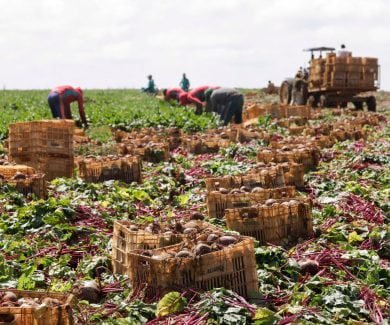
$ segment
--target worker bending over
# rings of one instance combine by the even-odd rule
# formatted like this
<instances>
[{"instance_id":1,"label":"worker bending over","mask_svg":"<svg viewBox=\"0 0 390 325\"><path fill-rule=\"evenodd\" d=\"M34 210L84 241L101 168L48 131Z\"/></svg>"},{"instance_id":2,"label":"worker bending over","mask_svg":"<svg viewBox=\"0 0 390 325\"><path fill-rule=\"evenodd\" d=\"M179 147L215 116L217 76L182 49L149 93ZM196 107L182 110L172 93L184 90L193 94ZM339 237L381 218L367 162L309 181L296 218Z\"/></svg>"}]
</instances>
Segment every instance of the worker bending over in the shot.
<instances>
[{"instance_id":1,"label":"worker bending over","mask_svg":"<svg viewBox=\"0 0 390 325\"><path fill-rule=\"evenodd\" d=\"M83 104L83 91L79 88L74 88L68 85L64 85L55 88L50 91L48 98L48 103L50 107L52 114L53 118L66 119L72 119L72 115L70 105L72 102L77 101L79 110L79 114L82 122L88 128L88 122L87 122Z\"/></svg>"},{"instance_id":2,"label":"worker bending over","mask_svg":"<svg viewBox=\"0 0 390 325\"><path fill-rule=\"evenodd\" d=\"M173 100L180 102L179 101L179 97L184 91L180 88L170 88L166 89L163 89L164 100L168 101Z\"/></svg>"},{"instance_id":3,"label":"worker bending over","mask_svg":"<svg viewBox=\"0 0 390 325\"><path fill-rule=\"evenodd\" d=\"M202 86L194 89L187 93L184 92L180 95L179 99L180 105L185 105L194 104L196 107L195 114L199 115L202 113L203 109L203 104L205 101L205 91L211 86Z\"/></svg>"},{"instance_id":4,"label":"worker bending over","mask_svg":"<svg viewBox=\"0 0 390 325\"><path fill-rule=\"evenodd\" d=\"M238 124L242 123L242 114L243 110L244 98L242 94L238 90L229 88L220 88L215 90L211 93L210 100L211 110L220 114L220 118L222 119L225 126L229 124L234 116L234 122Z\"/></svg>"}]
</instances>

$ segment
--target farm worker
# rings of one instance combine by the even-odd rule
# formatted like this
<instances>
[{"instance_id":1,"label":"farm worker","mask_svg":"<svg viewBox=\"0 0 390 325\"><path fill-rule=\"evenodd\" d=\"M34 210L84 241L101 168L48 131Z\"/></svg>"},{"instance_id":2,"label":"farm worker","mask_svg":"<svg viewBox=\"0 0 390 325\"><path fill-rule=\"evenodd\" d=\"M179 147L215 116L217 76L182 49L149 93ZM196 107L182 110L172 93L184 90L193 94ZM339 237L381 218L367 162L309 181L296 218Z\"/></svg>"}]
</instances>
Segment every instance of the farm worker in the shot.
<instances>
[{"instance_id":1,"label":"farm worker","mask_svg":"<svg viewBox=\"0 0 390 325\"><path fill-rule=\"evenodd\" d=\"M215 90L221 88L218 86L212 86L214 87L209 87L209 88L205 90L204 94L205 100L205 111L208 112L212 112L211 104L210 99L211 95L213 92Z\"/></svg>"},{"instance_id":2,"label":"farm worker","mask_svg":"<svg viewBox=\"0 0 390 325\"><path fill-rule=\"evenodd\" d=\"M182 79L180 83L180 86L182 90L188 92L188 91L190 87L190 82L188 78L187 78L185 73L183 73Z\"/></svg>"},{"instance_id":3,"label":"farm worker","mask_svg":"<svg viewBox=\"0 0 390 325\"><path fill-rule=\"evenodd\" d=\"M79 88L74 88L68 85L57 87L51 90L48 97L48 103L50 107L52 114L53 118L68 119L72 119L72 115L70 105L72 102L76 101L78 102L79 114L82 121L86 128L88 126L88 122L87 122L83 104L83 91Z\"/></svg>"},{"instance_id":4,"label":"farm worker","mask_svg":"<svg viewBox=\"0 0 390 325\"><path fill-rule=\"evenodd\" d=\"M167 89L163 89L163 91L164 99L167 101L174 100L179 101L179 97L184 91L180 88L171 88Z\"/></svg>"},{"instance_id":5,"label":"farm worker","mask_svg":"<svg viewBox=\"0 0 390 325\"><path fill-rule=\"evenodd\" d=\"M142 88L142 91L148 93L152 94L156 94L158 90L157 89L155 86L154 79L153 81L152 75L149 75L147 76L148 80L148 84L146 88Z\"/></svg>"},{"instance_id":6,"label":"farm worker","mask_svg":"<svg viewBox=\"0 0 390 325\"><path fill-rule=\"evenodd\" d=\"M304 77L304 72L300 70L299 70L294 79L292 86L292 90L291 105L304 105L303 98L304 98L303 93L305 90L307 86L307 81Z\"/></svg>"},{"instance_id":7,"label":"farm worker","mask_svg":"<svg viewBox=\"0 0 390 325\"><path fill-rule=\"evenodd\" d=\"M346 50L346 47L343 43L340 48L341 49L337 51L337 56L342 57L347 57L352 55L352 52Z\"/></svg>"},{"instance_id":8,"label":"farm worker","mask_svg":"<svg viewBox=\"0 0 390 325\"><path fill-rule=\"evenodd\" d=\"M276 92L275 85L270 81L268 81L268 83L266 93L269 94L274 94Z\"/></svg>"},{"instance_id":9,"label":"farm worker","mask_svg":"<svg viewBox=\"0 0 390 325\"><path fill-rule=\"evenodd\" d=\"M209 86L202 86L194 89L187 93L183 92L180 96L179 99L180 105L184 105L195 104L196 108L195 114L199 115L200 114L202 113L203 107L203 103L205 100L205 96L204 94L207 89L211 87Z\"/></svg>"},{"instance_id":10,"label":"farm worker","mask_svg":"<svg viewBox=\"0 0 390 325\"><path fill-rule=\"evenodd\" d=\"M234 122L238 124L242 123L242 115L244 100L243 96L238 90L229 88L220 88L213 91L210 97L211 108L212 110L220 113L220 118L222 119L225 126L230 123L234 116Z\"/></svg>"}]
</instances>

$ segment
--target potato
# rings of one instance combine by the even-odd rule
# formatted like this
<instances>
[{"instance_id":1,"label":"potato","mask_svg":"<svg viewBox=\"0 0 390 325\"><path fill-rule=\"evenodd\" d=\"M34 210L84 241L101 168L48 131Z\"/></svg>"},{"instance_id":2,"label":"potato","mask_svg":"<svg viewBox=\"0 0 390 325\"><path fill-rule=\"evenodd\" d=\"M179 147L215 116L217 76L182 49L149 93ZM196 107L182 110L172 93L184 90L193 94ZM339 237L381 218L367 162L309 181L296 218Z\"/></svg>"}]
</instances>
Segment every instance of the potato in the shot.
<instances>
[{"instance_id":1,"label":"potato","mask_svg":"<svg viewBox=\"0 0 390 325\"><path fill-rule=\"evenodd\" d=\"M19 172L16 172L14 176L11 178L14 180L20 180L28 178L26 176L26 175L18 171Z\"/></svg>"},{"instance_id":2,"label":"potato","mask_svg":"<svg viewBox=\"0 0 390 325\"><path fill-rule=\"evenodd\" d=\"M228 246L237 242L238 240L238 239L232 236L225 236L227 235L220 237L218 241L218 243L219 243L224 246Z\"/></svg>"},{"instance_id":3,"label":"potato","mask_svg":"<svg viewBox=\"0 0 390 325\"><path fill-rule=\"evenodd\" d=\"M195 246L194 251L196 256L199 256L210 253L212 250L210 246L206 244L200 243Z\"/></svg>"},{"instance_id":4,"label":"potato","mask_svg":"<svg viewBox=\"0 0 390 325\"><path fill-rule=\"evenodd\" d=\"M250 192L251 191L250 188L249 188L246 186L242 186L240 189L241 191L246 192Z\"/></svg>"}]
</instances>

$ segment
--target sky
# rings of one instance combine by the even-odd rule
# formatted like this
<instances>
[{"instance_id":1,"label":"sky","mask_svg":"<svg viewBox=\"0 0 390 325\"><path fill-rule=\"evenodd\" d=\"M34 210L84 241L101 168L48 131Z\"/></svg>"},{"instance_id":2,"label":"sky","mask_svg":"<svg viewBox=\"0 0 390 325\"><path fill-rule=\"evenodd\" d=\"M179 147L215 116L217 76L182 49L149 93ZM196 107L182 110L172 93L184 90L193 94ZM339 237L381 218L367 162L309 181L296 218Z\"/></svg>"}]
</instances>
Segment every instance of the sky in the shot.
<instances>
[{"instance_id":1,"label":"sky","mask_svg":"<svg viewBox=\"0 0 390 325\"><path fill-rule=\"evenodd\" d=\"M190 78L191 86L206 85L217 85L233 87L258 88L265 86L269 79L278 85L284 78L293 76L299 67L307 65L310 56L302 49L317 46L329 46L339 48L342 43L356 56L378 57L381 67L381 88L390 91L390 0L191 0L0 0L0 87L8 89L32 89L51 88L64 83L85 88L139 88L147 85L147 74L152 74L158 88L178 86L183 72Z\"/></svg>"}]
</instances>

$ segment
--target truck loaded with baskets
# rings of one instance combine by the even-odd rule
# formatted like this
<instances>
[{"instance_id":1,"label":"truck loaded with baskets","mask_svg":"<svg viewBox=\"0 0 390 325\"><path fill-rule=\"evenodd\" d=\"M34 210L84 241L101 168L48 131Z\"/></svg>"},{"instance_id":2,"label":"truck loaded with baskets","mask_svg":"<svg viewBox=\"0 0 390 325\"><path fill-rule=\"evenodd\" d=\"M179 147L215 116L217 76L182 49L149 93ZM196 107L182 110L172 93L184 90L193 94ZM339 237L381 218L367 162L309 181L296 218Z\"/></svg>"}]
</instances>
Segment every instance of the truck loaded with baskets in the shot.
<instances>
[{"instance_id":1,"label":"truck loaded with baskets","mask_svg":"<svg viewBox=\"0 0 390 325\"><path fill-rule=\"evenodd\" d=\"M380 69L377 58L352 56L351 52L343 51L344 55L336 55L333 47L318 47L305 50L311 52L311 59L309 63L309 71L298 73L296 78L288 78L283 81L280 87L280 100L282 104L289 104L290 102L300 105L307 104L313 107L337 107L346 108L349 102L353 103L356 109L362 109L365 102L369 111L376 111L376 98L371 94L379 89L380 73ZM326 53L325 57L321 56L324 51ZM315 57L316 52L319 52L319 56Z\"/></svg>"}]
</instances>

